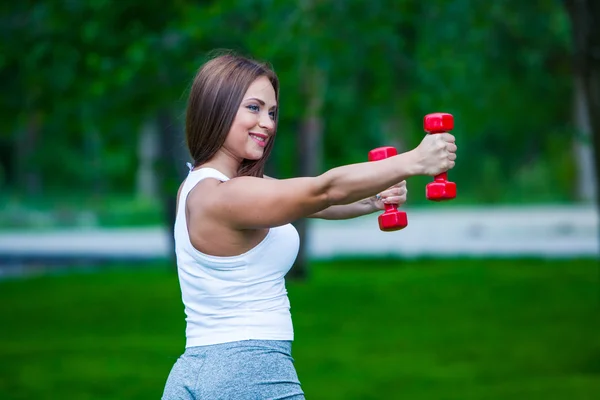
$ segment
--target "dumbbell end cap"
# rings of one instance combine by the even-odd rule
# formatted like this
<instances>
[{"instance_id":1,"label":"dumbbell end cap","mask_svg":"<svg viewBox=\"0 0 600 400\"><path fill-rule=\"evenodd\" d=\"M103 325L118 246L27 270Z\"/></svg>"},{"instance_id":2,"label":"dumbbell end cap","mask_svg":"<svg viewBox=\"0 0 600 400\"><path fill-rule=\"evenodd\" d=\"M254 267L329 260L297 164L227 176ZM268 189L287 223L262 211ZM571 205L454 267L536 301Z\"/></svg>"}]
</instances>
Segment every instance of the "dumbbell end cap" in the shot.
<instances>
[{"instance_id":1,"label":"dumbbell end cap","mask_svg":"<svg viewBox=\"0 0 600 400\"><path fill-rule=\"evenodd\" d=\"M456 184L453 182L438 182L434 181L426 185L426 199L433 201L444 201L451 200L456 198Z\"/></svg>"},{"instance_id":2,"label":"dumbbell end cap","mask_svg":"<svg viewBox=\"0 0 600 400\"><path fill-rule=\"evenodd\" d=\"M397 152L396 148L389 146L385 146L383 147L375 148L368 153L368 160L371 161L376 161L381 160L397 155Z\"/></svg>"},{"instance_id":3,"label":"dumbbell end cap","mask_svg":"<svg viewBox=\"0 0 600 400\"><path fill-rule=\"evenodd\" d=\"M400 211L392 211L381 214L378 219L380 230L388 232L391 231L395 231L403 229L408 226L407 215L405 212Z\"/></svg>"},{"instance_id":4,"label":"dumbbell end cap","mask_svg":"<svg viewBox=\"0 0 600 400\"><path fill-rule=\"evenodd\" d=\"M447 132L454 129L454 118L452 114L444 113L433 113L431 114L427 114L424 118L424 129L426 132L433 133Z\"/></svg>"}]
</instances>

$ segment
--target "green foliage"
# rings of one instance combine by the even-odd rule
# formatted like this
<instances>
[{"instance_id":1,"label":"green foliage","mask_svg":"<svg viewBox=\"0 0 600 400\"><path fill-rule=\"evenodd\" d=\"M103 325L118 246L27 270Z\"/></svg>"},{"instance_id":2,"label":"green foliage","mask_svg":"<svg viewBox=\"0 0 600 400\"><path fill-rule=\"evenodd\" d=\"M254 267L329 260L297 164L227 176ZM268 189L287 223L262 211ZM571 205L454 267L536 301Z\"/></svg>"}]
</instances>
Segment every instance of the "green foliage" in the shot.
<instances>
[{"instance_id":1,"label":"green foliage","mask_svg":"<svg viewBox=\"0 0 600 400\"><path fill-rule=\"evenodd\" d=\"M288 284L295 329L293 356L304 391L309 399L388 399L491 400L518 399L576 400L591 399L600 389L600 346L598 310L598 278L596 260L559 261L466 259L446 260L347 260L313 263L309 281ZM163 265L139 270L122 266L88 273L64 273L40 278L0 281L0 360L0 398L7 400L34 399L159 399L169 371L184 347L184 316L176 273Z\"/></svg>"},{"instance_id":2,"label":"green foliage","mask_svg":"<svg viewBox=\"0 0 600 400\"><path fill-rule=\"evenodd\" d=\"M140 198L129 195L93 195L74 191L68 194L50 192L39 198L33 197L27 197L23 199L16 195L0 195L0 202L3 206L0 210L0 230L23 229L43 230L47 229L105 227L115 228L132 227L148 227L164 225L167 221L160 199L145 197Z\"/></svg>"},{"instance_id":3,"label":"green foliage","mask_svg":"<svg viewBox=\"0 0 600 400\"><path fill-rule=\"evenodd\" d=\"M455 114L460 160L451 174L467 197L487 202L506 201L509 190L521 193L519 201L539 201L542 197L529 197L531 180L536 180L547 202L573 199L573 159L564 152L564 143L572 142L570 47L568 20L562 4L558 0L485 2L470 0L416 2L407 0L341 1L310 1L232 0L201 2L182 1L157 3L46 0L34 3L10 2L1 17L0 78L7 84L0 100L0 144L15 154L11 171L28 170L42 177L43 185L94 191L98 185L108 192L131 192L137 159L136 149L141 124L165 108L182 120L187 90L197 68L216 48L229 48L272 63L281 78L281 122L273 162L281 177L294 176L298 156L295 151L300 122L306 117L308 98L315 93L322 99L324 169L348 163L365 161L367 152L374 147L393 144L404 150L417 145L423 135L421 117L430 112L443 111ZM27 140L26 151L19 150L18 140ZM552 182L546 178L558 175L562 177ZM23 185L20 177L12 186ZM314 82L316 72L323 78Z\"/></svg>"}]
</instances>

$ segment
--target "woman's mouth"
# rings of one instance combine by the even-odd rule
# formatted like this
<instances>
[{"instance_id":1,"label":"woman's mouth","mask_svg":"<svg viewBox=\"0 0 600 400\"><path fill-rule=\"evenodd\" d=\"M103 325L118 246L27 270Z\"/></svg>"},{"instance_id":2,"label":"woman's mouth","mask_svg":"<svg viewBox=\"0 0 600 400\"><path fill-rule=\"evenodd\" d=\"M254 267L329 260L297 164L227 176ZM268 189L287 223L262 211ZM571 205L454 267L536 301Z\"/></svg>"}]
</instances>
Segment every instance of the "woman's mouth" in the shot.
<instances>
[{"instance_id":1,"label":"woman's mouth","mask_svg":"<svg viewBox=\"0 0 600 400\"><path fill-rule=\"evenodd\" d=\"M249 135L259 146L264 147L266 146L267 142L268 136L266 135L251 133Z\"/></svg>"}]
</instances>

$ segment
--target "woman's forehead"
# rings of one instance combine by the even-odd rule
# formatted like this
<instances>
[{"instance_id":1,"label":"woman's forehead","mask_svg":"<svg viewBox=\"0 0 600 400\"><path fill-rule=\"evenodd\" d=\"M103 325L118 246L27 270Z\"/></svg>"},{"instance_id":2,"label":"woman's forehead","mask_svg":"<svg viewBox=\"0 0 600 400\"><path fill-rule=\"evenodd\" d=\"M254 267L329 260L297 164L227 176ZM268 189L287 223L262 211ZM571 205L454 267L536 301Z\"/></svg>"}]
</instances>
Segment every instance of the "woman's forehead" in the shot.
<instances>
[{"instance_id":1,"label":"woman's forehead","mask_svg":"<svg viewBox=\"0 0 600 400\"><path fill-rule=\"evenodd\" d=\"M256 79L249 87L246 93L246 98L251 97L255 97L259 98L268 103L275 103L275 91L272 84L268 78L263 76Z\"/></svg>"}]
</instances>

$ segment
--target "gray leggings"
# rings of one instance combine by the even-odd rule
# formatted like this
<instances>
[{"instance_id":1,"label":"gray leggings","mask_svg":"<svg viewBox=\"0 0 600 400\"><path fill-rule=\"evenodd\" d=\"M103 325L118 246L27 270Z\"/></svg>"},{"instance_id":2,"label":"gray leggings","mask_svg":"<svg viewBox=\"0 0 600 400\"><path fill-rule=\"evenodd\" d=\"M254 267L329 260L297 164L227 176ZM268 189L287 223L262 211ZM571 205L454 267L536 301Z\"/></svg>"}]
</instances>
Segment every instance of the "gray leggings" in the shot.
<instances>
[{"instance_id":1,"label":"gray leggings","mask_svg":"<svg viewBox=\"0 0 600 400\"><path fill-rule=\"evenodd\" d=\"M291 399L296 400L305 400L293 363L290 341L266 340L246 340L228 343L187 348L182 356L177 360L168 377L162 399L167 400L198 400L216 400L220 399L233 400Z\"/></svg>"}]
</instances>

